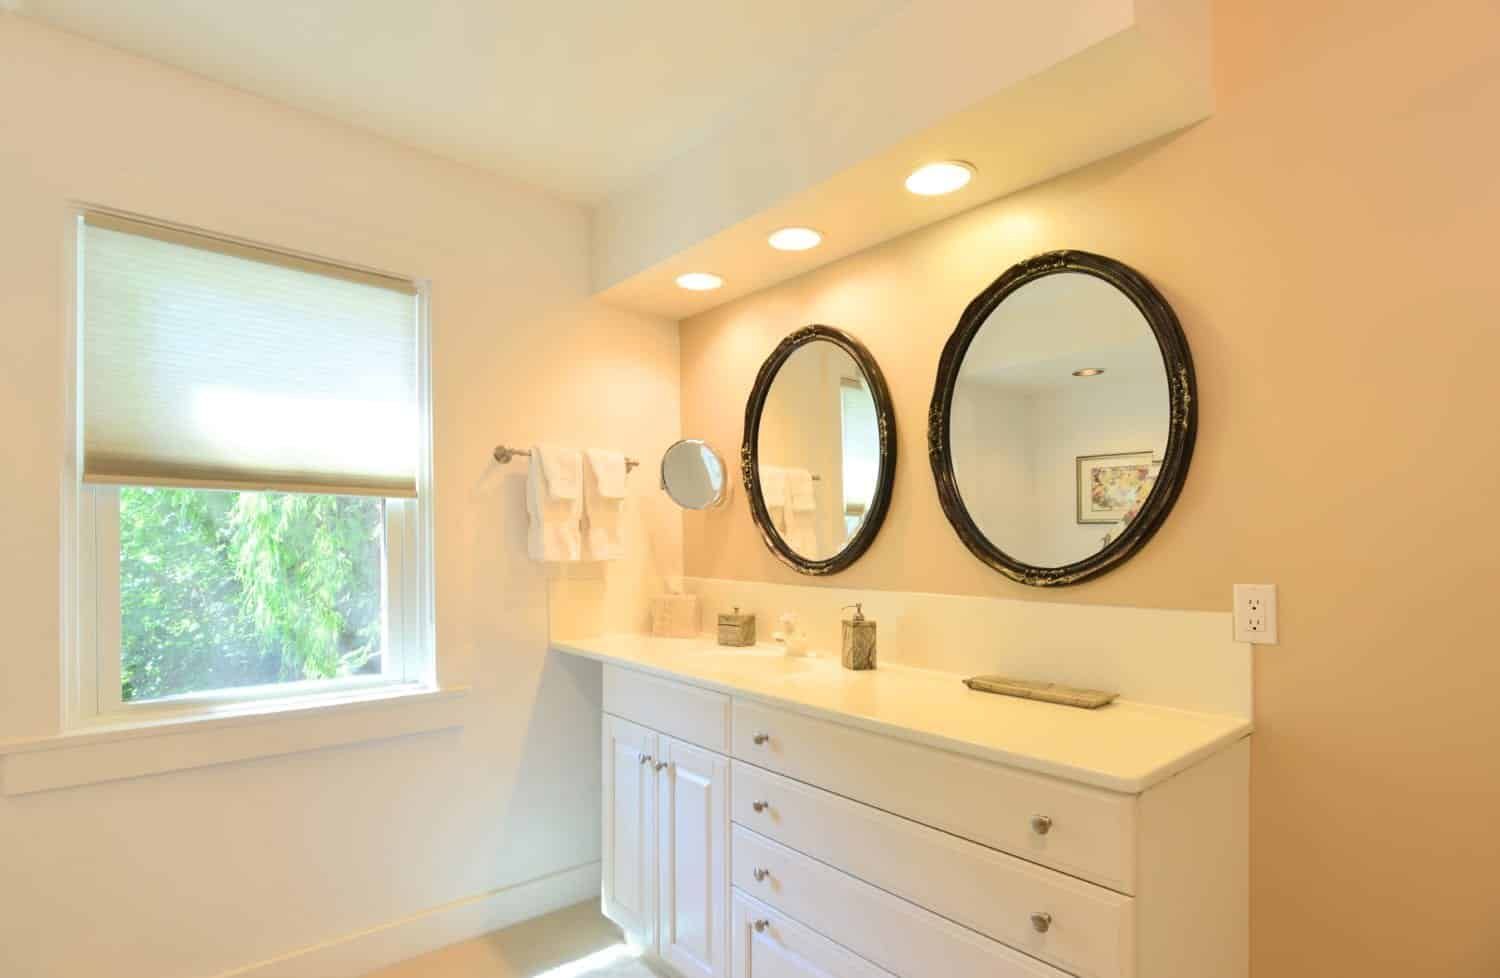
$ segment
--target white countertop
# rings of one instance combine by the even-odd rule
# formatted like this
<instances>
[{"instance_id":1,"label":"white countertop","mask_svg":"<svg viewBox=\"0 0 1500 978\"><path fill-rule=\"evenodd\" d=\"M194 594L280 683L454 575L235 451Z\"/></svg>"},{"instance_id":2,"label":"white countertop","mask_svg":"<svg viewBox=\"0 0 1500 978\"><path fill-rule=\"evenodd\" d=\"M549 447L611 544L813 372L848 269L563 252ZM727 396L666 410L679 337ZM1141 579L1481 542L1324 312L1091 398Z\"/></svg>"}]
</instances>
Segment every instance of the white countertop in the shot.
<instances>
[{"instance_id":1,"label":"white countertop","mask_svg":"<svg viewBox=\"0 0 1500 978\"><path fill-rule=\"evenodd\" d=\"M608 635L595 638L552 641L554 649L736 695L990 761L1126 793L1138 793L1250 734L1252 726L1244 717L1193 712L1126 701L1088 710L971 691L959 676L886 664L874 671L858 672L843 669L835 658L788 658L777 645L740 649L717 646L711 638L673 639L636 635Z\"/></svg>"}]
</instances>

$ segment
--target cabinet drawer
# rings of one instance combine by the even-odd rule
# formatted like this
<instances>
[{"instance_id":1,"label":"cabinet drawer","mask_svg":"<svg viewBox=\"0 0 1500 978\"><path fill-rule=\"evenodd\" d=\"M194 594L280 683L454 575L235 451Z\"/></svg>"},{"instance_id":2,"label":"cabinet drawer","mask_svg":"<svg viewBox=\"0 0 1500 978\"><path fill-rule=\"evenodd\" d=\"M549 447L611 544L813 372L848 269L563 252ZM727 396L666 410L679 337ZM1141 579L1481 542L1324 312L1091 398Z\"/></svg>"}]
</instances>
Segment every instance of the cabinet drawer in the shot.
<instances>
[{"instance_id":1,"label":"cabinet drawer","mask_svg":"<svg viewBox=\"0 0 1500 978\"><path fill-rule=\"evenodd\" d=\"M732 753L735 757L942 830L1129 894L1135 889L1135 797L1006 767L966 756L736 698L734 704Z\"/></svg>"},{"instance_id":2,"label":"cabinet drawer","mask_svg":"<svg viewBox=\"0 0 1500 978\"><path fill-rule=\"evenodd\" d=\"M770 906L901 978L932 978L936 976L984 976L988 978L1066 978L1065 973L737 825L733 829L731 876L737 890L755 895ZM766 875L757 882L757 869Z\"/></svg>"},{"instance_id":3,"label":"cabinet drawer","mask_svg":"<svg viewBox=\"0 0 1500 978\"><path fill-rule=\"evenodd\" d=\"M894 978L890 974L759 901L735 890L733 898L733 964L731 978Z\"/></svg>"},{"instance_id":4,"label":"cabinet drawer","mask_svg":"<svg viewBox=\"0 0 1500 978\"><path fill-rule=\"evenodd\" d=\"M606 664L603 673L603 705L604 711L719 753L728 753L730 712L729 697L724 694Z\"/></svg>"},{"instance_id":5,"label":"cabinet drawer","mask_svg":"<svg viewBox=\"0 0 1500 978\"><path fill-rule=\"evenodd\" d=\"M1132 898L777 775L735 760L732 777L733 821L940 915L1086 978L1122 978L1133 972L1134 910ZM760 894L776 877L756 881L751 867L750 883L741 885L752 894ZM1037 931L1031 915L1046 914L1050 923L1045 933Z\"/></svg>"}]
</instances>

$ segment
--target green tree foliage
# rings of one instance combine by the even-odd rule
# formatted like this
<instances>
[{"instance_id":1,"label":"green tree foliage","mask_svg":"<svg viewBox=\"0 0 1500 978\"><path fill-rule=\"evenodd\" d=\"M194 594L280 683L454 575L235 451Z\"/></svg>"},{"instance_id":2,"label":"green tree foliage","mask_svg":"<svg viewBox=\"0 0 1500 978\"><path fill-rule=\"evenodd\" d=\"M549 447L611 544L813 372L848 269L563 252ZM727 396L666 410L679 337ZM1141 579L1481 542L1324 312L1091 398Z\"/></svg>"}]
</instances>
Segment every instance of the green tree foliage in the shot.
<instances>
[{"instance_id":1,"label":"green tree foliage","mask_svg":"<svg viewBox=\"0 0 1500 978\"><path fill-rule=\"evenodd\" d=\"M321 495L208 491L164 488L125 488L120 491L120 569L122 698L149 699L181 693L378 671L382 626L381 573L382 501L375 499Z\"/></svg>"}]
</instances>

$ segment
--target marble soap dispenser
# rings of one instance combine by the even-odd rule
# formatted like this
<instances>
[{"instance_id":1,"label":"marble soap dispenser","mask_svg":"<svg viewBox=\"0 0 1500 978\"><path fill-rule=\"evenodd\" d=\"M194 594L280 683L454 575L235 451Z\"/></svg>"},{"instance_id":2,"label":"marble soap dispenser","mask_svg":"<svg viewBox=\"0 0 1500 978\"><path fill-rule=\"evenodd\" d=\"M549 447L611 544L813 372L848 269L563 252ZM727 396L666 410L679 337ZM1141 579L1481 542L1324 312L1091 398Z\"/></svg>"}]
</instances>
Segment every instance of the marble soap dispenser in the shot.
<instances>
[{"instance_id":1,"label":"marble soap dispenser","mask_svg":"<svg viewBox=\"0 0 1500 978\"><path fill-rule=\"evenodd\" d=\"M842 667L852 670L872 670L876 668L876 640L877 636L876 623L863 615L861 603L852 606L855 610L854 616L842 622Z\"/></svg>"}]
</instances>

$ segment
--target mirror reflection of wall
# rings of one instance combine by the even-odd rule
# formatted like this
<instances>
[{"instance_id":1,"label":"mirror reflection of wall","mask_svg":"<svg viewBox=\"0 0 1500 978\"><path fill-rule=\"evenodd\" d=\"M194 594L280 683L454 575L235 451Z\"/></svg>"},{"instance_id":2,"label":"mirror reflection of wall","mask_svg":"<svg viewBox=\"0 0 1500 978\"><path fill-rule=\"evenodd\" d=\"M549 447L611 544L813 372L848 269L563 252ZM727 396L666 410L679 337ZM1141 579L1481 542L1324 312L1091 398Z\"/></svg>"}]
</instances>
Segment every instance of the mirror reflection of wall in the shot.
<instances>
[{"instance_id":1,"label":"mirror reflection of wall","mask_svg":"<svg viewBox=\"0 0 1500 978\"><path fill-rule=\"evenodd\" d=\"M1087 274L1058 274L1035 279L1008 295L979 329L964 358L952 401L951 440L955 480L979 531L1017 560L1040 567L1060 567L1092 556L1114 537L1151 491L1153 473L1167 446L1170 411L1168 384L1161 351L1150 326L1130 298L1106 281Z\"/></svg>"}]
</instances>

